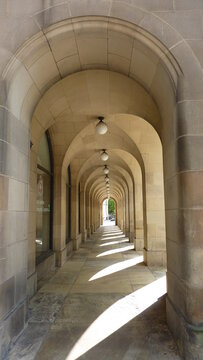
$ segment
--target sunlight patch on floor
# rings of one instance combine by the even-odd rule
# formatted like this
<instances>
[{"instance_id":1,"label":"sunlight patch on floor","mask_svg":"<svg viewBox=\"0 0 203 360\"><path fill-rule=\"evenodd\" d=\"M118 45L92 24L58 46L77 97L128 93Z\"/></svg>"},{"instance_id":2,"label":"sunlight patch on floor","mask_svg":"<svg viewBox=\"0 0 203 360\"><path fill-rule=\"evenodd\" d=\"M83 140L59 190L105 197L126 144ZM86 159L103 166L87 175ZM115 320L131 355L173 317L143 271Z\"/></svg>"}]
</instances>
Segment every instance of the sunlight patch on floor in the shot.
<instances>
[{"instance_id":1,"label":"sunlight patch on floor","mask_svg":"<svg viewBox=\"0 0 203 360\"><path fill-rule=\"evenodd\" d=\"M101 257L110 255L122 252L129 251L134 249L134 244L130 245L129 245L125 247L114 249L108 250L104 252L97 255L96 257Z\"/></svg>"},{"instance_id":2,"label":"sunlight patch on floor","mask_svg":"<svg viewBox=\"0 0 203 360\"><path fill-rule=\"evenodd\" d=\"M121 232L116 232L118 231L114 232L113 231L111 232L102 233L102 237L114 235L123 235L123 232L119 231Z\"/></svg>"},{"instance_id":3,"label":"sunlight patch on floor","mask_svg":"<svg viewBox=\"0 0 203 360\"><path fill-rule=\"evenodd\" d=\"M84 354L98 344L115 332L130 321L140 314L158 300L158 298L166 293L166 276L165 276L130 294L119 300L112 305L106 310L90 325L77 342L65 360L75 360Z\"/></svg>"},{"instance_id":4,"label":"sunlight patch on floor","mask_svg":"<svg viewBox=\"0 0 203 360\"><path fill-rule=\"evenodd\" d=\"M125 238L127 237L123 234L121 235L117 235L109 236L104 238L104 237L100 240L102 241L111 240L116 239Z\"/></svg>"},{"instance_id":5,"label":"sunlight patch on floor","mask_svg":"<svg viewBox=\"0 0 203 360\"><path fill-rule=\"evenodd\" d=\"M99 245L100 247L113 245L117 245L117 244L129 242L129 239L124 239L122 240L114 241L106 243L101 244Z\"/></svg>"},{"instance_id":6,"label":"sunlight patch on floor","mask_svg":"<svg viewBox=\"0 0 203 360\"><path fill-rule=\"evenodd\" d=\"M131 267L143 262L143 256L138 256L134 258L127 260L111 265L100 271L90 278L89 281L91 281L107 276L120 271Z\"/></svg>"}]
</instances>

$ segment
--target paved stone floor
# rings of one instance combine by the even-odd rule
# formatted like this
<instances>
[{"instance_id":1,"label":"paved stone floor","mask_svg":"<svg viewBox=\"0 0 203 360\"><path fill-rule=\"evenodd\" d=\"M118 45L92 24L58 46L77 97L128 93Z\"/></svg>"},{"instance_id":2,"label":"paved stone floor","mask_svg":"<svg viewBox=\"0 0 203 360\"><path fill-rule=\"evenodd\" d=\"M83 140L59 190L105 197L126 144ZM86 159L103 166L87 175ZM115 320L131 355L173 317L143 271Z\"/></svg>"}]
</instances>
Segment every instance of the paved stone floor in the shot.
<instances>
[{"instance_id":1,"label":"paved stone floor","mask_svg":"<svg viewBox=\"0 0 203 360\"><path fill-rule=\"evenodd\" d=\"M32 299L29 306L29 322L26 329L9 353L8 360L72 360L76 359L113 360L130 360L134 359L143 360L179 359L175 344L166 325L165 318L165 271L158 269L150 269L144 265L142 255L132 250L132 246L116 226L102 227L94 234L93 239L87 241L66 263L63 267L53 272L40 282L38 292Z\"/></svg>"}]
</instances>

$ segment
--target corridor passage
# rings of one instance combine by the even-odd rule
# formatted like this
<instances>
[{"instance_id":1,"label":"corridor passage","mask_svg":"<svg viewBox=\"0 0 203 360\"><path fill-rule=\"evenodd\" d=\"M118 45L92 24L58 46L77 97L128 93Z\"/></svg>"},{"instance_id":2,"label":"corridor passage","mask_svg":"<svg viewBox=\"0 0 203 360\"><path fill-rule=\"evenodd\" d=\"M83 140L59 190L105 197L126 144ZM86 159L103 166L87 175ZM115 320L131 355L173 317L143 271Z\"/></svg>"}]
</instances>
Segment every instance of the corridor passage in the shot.
<instances>
[{"instance_id":1,"label":"corridor passage","mask_svg":"<svg viewBox=\"0 0 203 360\"><path fill-rule=\"evenodd\" d=\"M101 228L67 261L63 267L54 271L39 283L39 290L30 303L28 316L29 320L28 326L9 353L8 360L32 359L43 360L70 360L79 359L106 360L135 360L147 360L180 359L177 353L176 346L166 325L165 318L165 271L158 269L150 269L143 264L142 254L134 251L133 246L117 226L107 226Z\"/></svg>"}]
</instances>

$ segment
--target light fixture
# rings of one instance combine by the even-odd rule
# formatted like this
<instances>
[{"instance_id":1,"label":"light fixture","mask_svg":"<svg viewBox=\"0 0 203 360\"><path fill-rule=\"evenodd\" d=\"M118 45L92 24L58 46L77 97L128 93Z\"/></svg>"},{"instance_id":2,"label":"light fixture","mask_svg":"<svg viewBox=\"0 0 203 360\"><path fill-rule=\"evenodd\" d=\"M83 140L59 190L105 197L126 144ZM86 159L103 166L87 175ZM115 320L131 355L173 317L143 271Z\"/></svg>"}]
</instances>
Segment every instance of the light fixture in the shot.
<instances>
[{"instance_id":1,"label":"light fixture","mask_svg":"<svg viewBox=\"0 0 203 360\"><path fill-rule=\"evenodd\" d=\"M108 128L105 122L103 122L104 118L105 117L99 116L98 119L99 121L97 125L96 126L96 130L97 134L102 135L106 134L106 133L108 130Z\"/></svg>"},{"instance_id":2,"label":"light fixture","mask_svg":"<svg viewBox=\"0 0 203 360\"><path fill-rule=\"evenodd\" d=\"M104 170L104 174L106 174L106 176L109 172L109 167L108 169L107 165L105 165Z\"/></svg>"},{"instance_id":3,"label":"light fixture","mask_svg":"<svg viewBox=\"0 0 203 360\"><path fill-rule=\"evenodd\" d=\"M101 154L101 160L103 161L107 161L109 157L108 154L105 149L104 149Z\"/></svg>"}]
</instances>

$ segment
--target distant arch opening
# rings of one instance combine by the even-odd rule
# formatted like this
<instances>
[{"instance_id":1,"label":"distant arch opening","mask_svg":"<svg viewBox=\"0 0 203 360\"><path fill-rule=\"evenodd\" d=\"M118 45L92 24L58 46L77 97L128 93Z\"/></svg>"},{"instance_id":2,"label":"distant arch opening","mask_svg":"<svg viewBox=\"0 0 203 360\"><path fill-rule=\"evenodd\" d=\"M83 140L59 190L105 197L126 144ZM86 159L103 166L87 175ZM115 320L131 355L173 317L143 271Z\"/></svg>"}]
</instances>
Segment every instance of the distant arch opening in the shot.
<instances>
[{"instance_id":1,"label":"distant arch opening","mask_svg":"<svg viewBox=\"0 0 203 360\"><path fill-rule=\"evenodd\" d=\"M109 198L104 200L102 206L102 222L103 226L112 226L116 224L116 204L114 200L115 199Z\"/></svg>"}]
</instances>

